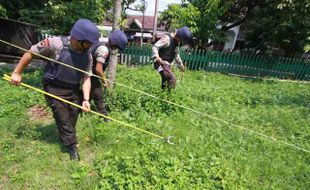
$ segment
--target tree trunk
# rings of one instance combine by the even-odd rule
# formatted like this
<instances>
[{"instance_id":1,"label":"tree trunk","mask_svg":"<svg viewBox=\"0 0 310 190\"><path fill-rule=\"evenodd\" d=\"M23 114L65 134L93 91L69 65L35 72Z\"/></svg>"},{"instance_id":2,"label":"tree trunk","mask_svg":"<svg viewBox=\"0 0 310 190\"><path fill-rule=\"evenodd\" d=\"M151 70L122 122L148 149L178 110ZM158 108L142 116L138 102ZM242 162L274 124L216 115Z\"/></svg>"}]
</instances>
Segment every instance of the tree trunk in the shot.
<instances>
[{"instance_id":1,"label":"tree trunk","mask_svg":"<svg viewBox=\"0 0 310 190\"><path fill-rule=\"evenodd\" d=\"M117 63L118 59L118 50L112 50L111 54L110 55L110 59L108 67L108 72L109 86L112 90L113 89L116 72ZM121 0L114 0L113 11L113 31L120 28L118 23L120 18L121 18L121 11L122 9L121 4Z\"/></svg>"},{"instance_id":2,"label":"tree trunk","mask_svg":"<svg viewBox=\"0 0 310 190\"><path fill-rule=\"evenodd\" d=\"M159 0L156 0L155 3L155 9L154 16L153 31L152 42L155 42L156 35L157 25L157 20L158 10L157 12L158 4Z\"/></svg>"},{"instance_id":3,"label":"tree trunk","mask_svg":"<svg viewBox=\"0 0 310 190\"><path fill-rule=\"evenodd\" d=\"M142 23L141 34L140 44L141 42L140 47L142 47L143 43L143 35L144 25L145 11L145 10L142 11L143 15Z\"/></svg>"}]
</instances>

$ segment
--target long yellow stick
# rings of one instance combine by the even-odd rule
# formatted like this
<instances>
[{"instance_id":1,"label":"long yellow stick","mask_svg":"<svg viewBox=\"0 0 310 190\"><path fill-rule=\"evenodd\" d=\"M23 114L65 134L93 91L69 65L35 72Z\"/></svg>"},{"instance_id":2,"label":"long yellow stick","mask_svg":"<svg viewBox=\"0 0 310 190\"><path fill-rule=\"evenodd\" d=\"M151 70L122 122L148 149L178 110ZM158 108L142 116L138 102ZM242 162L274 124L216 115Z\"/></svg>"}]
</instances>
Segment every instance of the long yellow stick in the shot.
<instances>
[{"instance_id":1,"label":"long yellow stick","mask_svg":"<svg viewBox=\"0 0 310 190\"><path fill-rule=\"evenodd\" d=\"M153 136L159 138L163 139L165 138L161 136L145 130L132 125L107 116L100 113L96 112L92 110L90 110L90 112L97 115L108 119L113 121L131 128L135 129ZM36 91L51 97L56 99L74 106L79 108L82 109L82 106L69 101L54 95L37 88L31 86L24 83L20 83L20 85ZM3 79L9 81L11 81L11 77L5 74L4 75Z\"/></svg>"}]
</instances>

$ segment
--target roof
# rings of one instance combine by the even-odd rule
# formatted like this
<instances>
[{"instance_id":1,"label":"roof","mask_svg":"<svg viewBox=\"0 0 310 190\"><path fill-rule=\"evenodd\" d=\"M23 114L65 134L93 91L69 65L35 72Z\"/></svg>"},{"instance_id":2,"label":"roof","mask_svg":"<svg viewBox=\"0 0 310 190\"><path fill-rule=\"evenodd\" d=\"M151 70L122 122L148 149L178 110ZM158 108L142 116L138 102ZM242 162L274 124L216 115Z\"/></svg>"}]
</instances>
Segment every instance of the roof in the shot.
<instances>
[{"instance_id":1,"label":"roof","mask_svg":"<svg viewBox=\"0 0 310 190\"><path fill-rule=\"evenodd\" d=\"M140 28L141 29L142 25L144 30L153 30L154 18L154 16L144 16L144 23L143 20L143 16L141 15L128 15L127 18L127 27L125 28L129 28L133 27L133 24ZM112 26L113 24L113 22L105 20L103 23L104 26ZM158 30L165 30L165 26L163 25L159 26L161 27L157 27Z\"/></svg>"}]
</instances>

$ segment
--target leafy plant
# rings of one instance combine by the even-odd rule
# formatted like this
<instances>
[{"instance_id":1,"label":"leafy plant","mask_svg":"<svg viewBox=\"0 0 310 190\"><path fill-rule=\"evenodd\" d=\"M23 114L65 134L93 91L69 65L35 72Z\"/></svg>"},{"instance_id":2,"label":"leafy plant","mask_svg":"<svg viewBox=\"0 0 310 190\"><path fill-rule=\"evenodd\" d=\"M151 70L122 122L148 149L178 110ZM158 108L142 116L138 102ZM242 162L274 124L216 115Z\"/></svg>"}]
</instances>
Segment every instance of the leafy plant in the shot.
<instances>
[{"instance_id":1,"label":"leafy plant","mask_svg":"<svg viewBox=\"0 0 310 190\"><path fill-rule=\"evenodd\" d=\"M171 136L175 145L169 145L162 139L156 138L113 122L105 123L97 115L84 114L79 119L76 127L82 161L78 163L70 161L66 152L62 152L62 144L58 138L54 121L32 122L26 113L28 108L34 105L46 106L43 95L24 88L11 86L8 82L0 80L1 99L0 132L0 166L1 184L4 189L73 189L271 189L307 189L310 185L309 153L297 149L249 132L240 126L309 150L309 125L310 121L309 114L310 88L308 84L260 80L245 79L204 71L187 71L183 79L178 81L176 89L170 93L160 91L160 77L150 66L138 67L130 67L118 65L118 73L116 82L151 93L159 97L199 111L211 117L206 117L139 94L116 85L112 92L107 92L105 98L110 111L109 116L165 137ZM24 76L24 81L40 88L41 71L28 70ZM9 69L0 69L0 74L9 73ZM181 74L175 70L176 77L179 78Z\"/></svg>"}]
</instances>

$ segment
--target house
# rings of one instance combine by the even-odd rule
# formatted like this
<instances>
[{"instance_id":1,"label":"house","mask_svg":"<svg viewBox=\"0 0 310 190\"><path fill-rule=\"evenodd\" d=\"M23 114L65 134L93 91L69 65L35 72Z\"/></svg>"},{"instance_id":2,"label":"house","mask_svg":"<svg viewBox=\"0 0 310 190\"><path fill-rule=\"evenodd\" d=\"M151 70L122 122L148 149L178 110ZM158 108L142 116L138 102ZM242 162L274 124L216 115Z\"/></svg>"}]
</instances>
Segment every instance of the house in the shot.
<instances>
[{"instance_id":1,"label":"house","mask_svg":"<svg viewBox=\"0 0 310 190\"><path fill-rule=\"evenodd\" d=\"M127 20L126 26L124 27L124 31L128 38L129 43L135 43L139 44L143 43L144 44L148 44L152 42L153 32L154 16L131 15L128 15ZM113 23L109 21L103 21L103 26L99 26L99 29L106 31L112 31L112 29ZM156 30L156 34L160 36L163 33L165 33L165 25L162 24L157 26Z\"/></svg>"}]
</instances>

